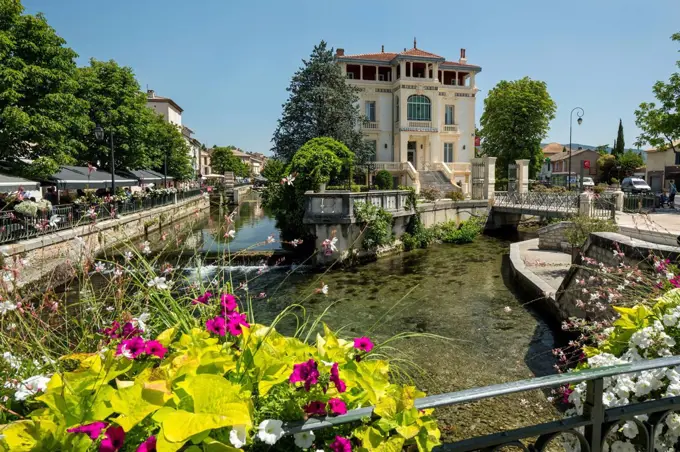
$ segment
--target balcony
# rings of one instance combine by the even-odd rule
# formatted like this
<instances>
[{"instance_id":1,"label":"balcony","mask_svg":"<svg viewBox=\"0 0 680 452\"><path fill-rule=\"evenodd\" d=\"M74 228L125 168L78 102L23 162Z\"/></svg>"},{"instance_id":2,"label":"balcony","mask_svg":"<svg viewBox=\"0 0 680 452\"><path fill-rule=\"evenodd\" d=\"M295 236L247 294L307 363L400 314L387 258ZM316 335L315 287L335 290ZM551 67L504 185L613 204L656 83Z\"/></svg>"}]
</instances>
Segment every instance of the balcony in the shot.
<instances>
[{"instance_id":1,"label":"balcony","mask_svg":"<svg viewBox=\"0 0 680 452\"><path fill-rule=\"evenodd\" d=\"M446 132L458 132L459 130L458 125L452 124L445 124L443 127L443 131Z\"/></svg>"},{"instance_id":2,"label":"balcony","mask_svg":"<svg viewBox=\"0 0 680 452\"><path fill-rule=\"evenodd\" d=\"M432 127L432 121L408 121L407 123L409 128L427 129L431 129Z\"/></svg>"},{"instance_id":3,"label":"balcony","mask_svg":"<svg viewBox=\"0 0 680 452\"><path fill-rule=\"evenodd\" d=\"M363 121L362 124L362 129L378 130L378 122L374 121Z\"/></svg>"}]
</instances>

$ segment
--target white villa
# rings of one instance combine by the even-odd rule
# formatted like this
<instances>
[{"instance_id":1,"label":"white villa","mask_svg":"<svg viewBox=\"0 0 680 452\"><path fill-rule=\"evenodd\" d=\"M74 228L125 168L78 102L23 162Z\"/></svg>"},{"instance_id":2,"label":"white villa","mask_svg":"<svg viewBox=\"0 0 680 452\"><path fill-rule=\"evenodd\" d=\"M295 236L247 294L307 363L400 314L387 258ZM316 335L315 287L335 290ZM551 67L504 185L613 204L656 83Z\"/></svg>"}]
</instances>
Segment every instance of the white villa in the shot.
<instances>
[{"instance_id":1,"label":"white villa","mask_svg":"<svg viewBox=\"0 0 680 452\"><path fill-rule=\"evenodd\" d=\"M453 183L461 188L465 193L469 193L471 162L475 149L475 98L476 94L475 75L481 71L481 67L467 64L465 49L461 49L460 58L456 63L443 57L418 49L415 40L413 48L399 53L385 52L384 48L378 53L346 55L343 49L337 49L335 56L349 82L360 89L360 107L366 118L361 126L366 138L375 143L376 168L389 170L401 184L415 186L417 190L422 186Z\"/></svg>"}]
</instances>

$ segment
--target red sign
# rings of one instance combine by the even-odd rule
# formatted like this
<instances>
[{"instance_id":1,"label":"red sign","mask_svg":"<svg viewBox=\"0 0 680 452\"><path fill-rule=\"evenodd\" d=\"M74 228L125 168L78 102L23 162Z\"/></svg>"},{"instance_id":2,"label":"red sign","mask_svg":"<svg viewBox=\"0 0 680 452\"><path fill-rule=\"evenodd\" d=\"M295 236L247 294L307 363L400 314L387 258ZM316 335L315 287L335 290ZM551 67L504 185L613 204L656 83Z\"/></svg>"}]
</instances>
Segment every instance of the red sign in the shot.
<instances>
[{"instance_id":1,"label":"red sign","mask_svg":"<svg viewBox=\"0 0 680 452\"><path fill-rule=\"evenodd\" d=\"M475 146L478 147L480 146L481 142L481 138L477 136L475 138Z\"/></svg>"},{"instance_id":2,"label":"red sign","mask_svg":"<svg viewBox=\"0 0 680 452\"><path fill-rule=\"evenodd\" d=\"M585 160L584 162L583 160L583 168L586 169L590 169L590 162L589 160Z\"/></svg>"}]
</instances>

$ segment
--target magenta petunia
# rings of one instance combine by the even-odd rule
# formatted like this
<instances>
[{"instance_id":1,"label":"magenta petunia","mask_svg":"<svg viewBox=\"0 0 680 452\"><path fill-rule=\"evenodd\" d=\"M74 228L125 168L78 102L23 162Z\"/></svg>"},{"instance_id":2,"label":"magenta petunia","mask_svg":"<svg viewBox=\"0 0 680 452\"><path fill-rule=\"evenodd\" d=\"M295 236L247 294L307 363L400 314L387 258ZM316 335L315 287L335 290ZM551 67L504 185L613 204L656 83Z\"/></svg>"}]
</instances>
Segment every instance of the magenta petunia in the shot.
<instances>
[{"instance_id":1,"label":"magenta petunia","mask_svg":"<svg viewBox=\"0 0 680 452\"><path fill-rule=\"evenodd\" d=\"M333 363L330 373L330 381L334 383L338 392L342 393L346 391L346 385L344 381L340 379L338 363Z\"/></svg>"},{"instance_id":2,"label":"magenta petunia","mask_svg":"<svg viewBox=\"0 0 680 452\"><path fill-rule=\"evenodd\" d=\"M67 433L83 433L88 435L93 441L98 439L101 434L101 432L108 424L104 422L99 421L92 423L83 425L67 429Z\"/></svg>"},{"instance_id":3,"label":"magenta petunia","mask_svg":"<svg viewBox=\"0 0 680 452\"><path fill-rule=\"evenodd\" d=\"M130 322L128 322L123 325L122 330L121 336L123 339L127 339L139 335L143 332L137 328L136 328L134 324Z\"/></svg>"},{"instance_id":4,"label":"magenta petunia","mask_svg":"<svg viewBox=\"0 0 680 452\"><path fill-rule=\"evenodd\" d=\"M163 360L165 353L166 355L167 349L161 343L155 340L150 340L145 342L145 350L146 354L151 356L155 356Z\"/></svg>"},{"instance_id":5,"label":"magenta petunia","mask_svg":"<svg viewBox=\"0 0 680 452\"><path fill-rule=\"evenodd\" d=\"M247 321L247 315L236 312L232 312L227 319L227 329L231 335L236 336L242 334L242 328L245 327L249 329L250 325Z\"/></svg>"},{"instance_id":6,"label":"magenta petunia","mask_svg":"<svg viewBox=\"0 0 680 452\"><path fill-rule=\"evenodd\" d=\"M305 413L309 415L326 415L326 408L324 403L320 401L310 401L304 408Z\"/></svg>"},{"instance_id":7,"label":"magenta petunia","mask_svg":"<svg viewBox=\"0 0 680 452\"><path fill-rule=\"evenodd\" d=\"M328 406L330 411L334 414L338 415L347 414L347 409L346 405L344 401L338 398L331 398L328 402Z\"/></svg>"},{"instance_id":8,"label":"magenta petunia","mask_svg":"<svg viewBox=\"0 0 680 452\"><path fill-rule=\"evenodd\" d=\"M199 296L191 302L193 303L191 304L208 304L209 301L212 296L212 292L206 291L205 293Z\"/></svg>"},{"instance_id":9,"label":"magenta petunia","mask_svg":"<svg viewBox=\"0 0 680 452\"><path fill-rule=\"evenodd\" d=\"M121 355L127 358L131 359L135 359L145 351L145 341L140 337L135 337L123 340L119 344L117 348L116 355Z\"/></svg>"},{"instance_id":10,"label":"magenta petunia","mask_svg":"<svg viewBox=\"0 0 680 452\"><path fill-rule=\"evenodd\" d=\"M352 448L351 443L349 439L338 436L336 436L334 441L329 445L330 449L334 452L351 452Z\"/></svg>"},{"instance_id":11,"label":"magenta petunia","mask_svg":"<svg viewBox=\"0 0 680 452\"><path fill-rule=\"evenodd\" d=\"M355 338L354 341L354 347L365 352L370 352L374 347L374 345L369 338L364 336L365 337Z\"/></svg>"},{"instance_id":12,"label":"magenta petunia","mask_svg":"<svg viewBox=\"0 0 680 452\"><path fill-rule=\"evenodd\" d=\"M156 444L157 440L155 436L151 436L146 440L137 448L136 452L156 452Z\"/></svg>"},{"instance_id":13,"label":"magenta petunia","mask_svg":"<svg viewBox=\"0 0 680 452\"><path fill-rule=\"evenodd\" d=\"M207 330L211 332L220 336L225 336L226 332L226 322L224 318L219 316L212 319L206 320L206 326Z\"/></svg>"},{"instance_id":14,"label":"magenta petunia","mask_svg":"<svg viewBox=\"0 0 680 452\"><path fill-rule=\"evenodd\" d=\"M120 450L123 446L124 441L125 437L125 432L122 427L112 425L106 430L104 439L102 441L99 448L99 452L116 452Z\"/></svg>"},{"instance_id":15,"label":"magenta petunia","mask_svg":"<svg viewBox=\"0 0 680 452\"><path fill-rule=\"evenodd\" d=\"M312 385L317 383L319 378L318 365L312 358L306 362L299 364L295 364L293 372L289 378L289 382L294 384L298 382L303 382L306 391L309 391Z\"/></svg>"},{"instance_id":16,"label":"magenta petunia","mask_svg":"<svg viewBox=\"0 0 680 452\"><path fill-rule=\"evenodd\" d=\"M120 326L119 322L115 321L113 321L111 327L102 329L101 333L107 336L111 339L118 339L120 336Z\"/></svg>"},{"instance_id":17,"label":"magenta petunia","mask_svg":"<svg viewBox=\"0 0 680 452\"><path fill-rule=\"evenodd\" d=\"M238 306L236 302L236 299L234 295L230 294L223 293L220 297L220 302L222 309L223 315L227 315L231 313L236 310Z\"/></svg>"}]
</instances>

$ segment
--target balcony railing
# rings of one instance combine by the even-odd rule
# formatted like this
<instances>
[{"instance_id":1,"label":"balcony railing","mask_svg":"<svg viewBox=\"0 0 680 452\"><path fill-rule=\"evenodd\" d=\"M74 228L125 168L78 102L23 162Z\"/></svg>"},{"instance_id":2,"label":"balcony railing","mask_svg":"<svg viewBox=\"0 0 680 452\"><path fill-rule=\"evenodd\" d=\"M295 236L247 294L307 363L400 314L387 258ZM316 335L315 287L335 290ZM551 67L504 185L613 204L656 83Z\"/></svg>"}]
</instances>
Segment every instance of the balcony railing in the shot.
<instances>
[{"instance_id":1,"label":"balcony railing","mask_svg":"<svg viewBox=\"0 0 680 452\"><path fill-rule=\"evenodd\" d=\"M443 127L444 132L459 132L458 125L452 124L445 124Z\"/></svg>"},{"instance_id":2,"label":"balcony railing","mask_svg":"<svg viewBox=\"0 0 680 452\"><path fill-rule=\"evenodd\" d=\"M408 121L408 127L411 128L432 128L432 121Z\"/></svg>"},{"instance_id":3,"label":"balcony railing","mask_svg":"<svg viewBox=\"0 0 680 452\"><path fill-rule=\"evenodd\" d=\"M471 171L472 164L468 162L454 162L452 163L447 163L449 164L451 169L454 174L466 173L470 173Z\"/></svg>"},{"instance_id":4,"label":"balcony railing","mask_svg":"<svg viewBox=\"0 0 680 452\"><path fill-rule=\"evenodd\" d=\"M378 129L378 122L374 121L363 121L362 126L363 129Z\"/></svg>"}]
</instances>

